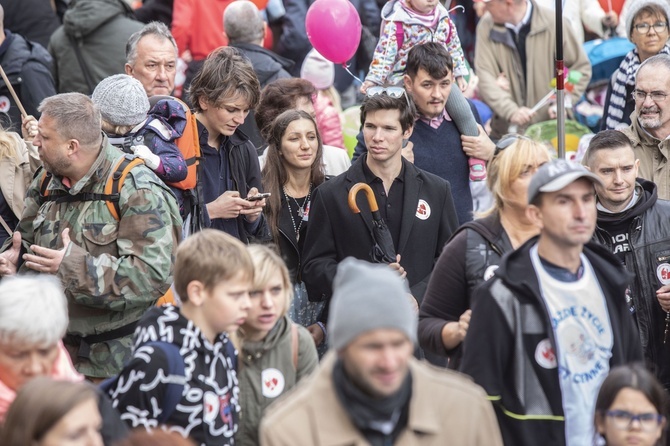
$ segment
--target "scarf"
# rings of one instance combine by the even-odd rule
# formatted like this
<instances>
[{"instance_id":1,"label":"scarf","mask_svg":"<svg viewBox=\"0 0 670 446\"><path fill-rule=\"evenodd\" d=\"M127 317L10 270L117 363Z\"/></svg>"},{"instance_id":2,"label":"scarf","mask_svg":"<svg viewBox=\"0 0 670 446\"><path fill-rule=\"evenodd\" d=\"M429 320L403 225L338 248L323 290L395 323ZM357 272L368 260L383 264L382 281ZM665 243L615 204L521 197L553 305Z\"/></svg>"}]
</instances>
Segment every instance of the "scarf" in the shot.
<instances>
[{"instance_id":1,"label":"scarf","mask_svg":"<svg viewBox=\"0 0 670 446\"><path fill-rule=\"evenodd\" d=\"M625 123L624 118L624 111L627 101L626 92L627 86L635 87L635 76L641 63L637 49L637 47L627 54L612 77L612 86L609 106L605 113L605 123L607 129L614 129L618 128L620 124ZM667 43L657 54L670 54L670 48Z\"/></svg>"},{"instance_id":2,"label":"scarf","mask_svg":"<svg viewBox=\"0 0 670 446\"><path fill-rule=\"evenodd\" d=\"M414 18L418 20L425 26L431 29L435 29L437 23L440 17L439 7L437 7L427 14L423 14L418 12L413 9L410 3L410 0L401 0L400 3L401 6L409 16Z\"/></svg>"},{"instance_id":3,"label":"scarf","mask_svg":"<svg viewBox=\"0 0 670 446\"><path fill-rule=\"evenodd\" d=\"M409 412L409 403L411 398L412 378L409 372L400 389L394 394L384 398L373 398L363 392L350 380L345 371L342 360L338 359L334 366L332 376L334 385L338 399L345 408L353 423L373 446L382 446L388 444L390 438L393 444L407 424Z\"/></svg>"}]
</instances>

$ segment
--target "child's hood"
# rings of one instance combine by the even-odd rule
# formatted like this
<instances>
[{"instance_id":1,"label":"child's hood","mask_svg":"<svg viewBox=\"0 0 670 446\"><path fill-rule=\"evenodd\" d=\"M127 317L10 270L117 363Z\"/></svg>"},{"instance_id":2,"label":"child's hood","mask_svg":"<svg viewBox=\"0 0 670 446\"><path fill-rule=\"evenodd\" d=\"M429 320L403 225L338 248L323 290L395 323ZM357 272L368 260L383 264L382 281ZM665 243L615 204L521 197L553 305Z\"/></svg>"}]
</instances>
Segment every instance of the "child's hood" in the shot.
<instances>
[{"instance_id":1,"label":"child's hood","mask_svg":"<svg viewBox=\"0 0 670 446\"><path fill-rule=\"evenodd\" d=\"M391 0L386 3L382 9L381 16L383 20L388 21L397 22L397 21L401 22L405 25L419 25L424 26L420 19L409 14L401 5L401 0ZM437 8L439 12L439 21L443 20L449 14L447 9L442 4L438 2Z\"/></svg>"}]
</instances>

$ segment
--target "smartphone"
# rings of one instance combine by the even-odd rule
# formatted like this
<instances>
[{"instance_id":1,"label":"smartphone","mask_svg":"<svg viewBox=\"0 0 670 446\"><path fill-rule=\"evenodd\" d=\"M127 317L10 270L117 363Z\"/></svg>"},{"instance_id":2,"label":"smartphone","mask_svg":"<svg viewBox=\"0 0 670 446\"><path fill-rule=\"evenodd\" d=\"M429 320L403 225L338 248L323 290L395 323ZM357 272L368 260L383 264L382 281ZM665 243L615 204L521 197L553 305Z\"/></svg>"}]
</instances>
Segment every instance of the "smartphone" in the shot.
<instances>
[{"instance_id":1,"label":"smartphone","mask_svg":"<svg viewBox=\"0 0 670 446\"><path fill-rule=\"evenodd\" d=\"M271 196L271 193L259 193L259 194L249 197L246 198L247 201L258 201L267 198Z\"/></svg>"}]
</instances>

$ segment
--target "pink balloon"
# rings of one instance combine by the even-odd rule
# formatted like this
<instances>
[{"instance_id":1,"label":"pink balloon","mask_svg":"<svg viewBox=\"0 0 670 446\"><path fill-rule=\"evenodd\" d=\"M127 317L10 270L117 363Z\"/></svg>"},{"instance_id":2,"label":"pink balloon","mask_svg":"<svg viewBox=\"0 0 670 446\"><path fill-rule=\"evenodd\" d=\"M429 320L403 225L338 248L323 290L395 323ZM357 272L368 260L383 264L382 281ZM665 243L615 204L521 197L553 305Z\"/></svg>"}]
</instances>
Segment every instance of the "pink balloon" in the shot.
<instances>
[{"instance_id":1,"label":"pink balloon","mask_svg":"<svg viewBox=\"0 0 670 446\"><path fill-rule=\"evenodd\" d=\"M358 49L361 37L361 22L356 8L347 0L317 0L310 7L307 13L305 22L308 39L316 50L327 59L334 63L343 64L352 58Z\"/></svg>"}]
</instances>

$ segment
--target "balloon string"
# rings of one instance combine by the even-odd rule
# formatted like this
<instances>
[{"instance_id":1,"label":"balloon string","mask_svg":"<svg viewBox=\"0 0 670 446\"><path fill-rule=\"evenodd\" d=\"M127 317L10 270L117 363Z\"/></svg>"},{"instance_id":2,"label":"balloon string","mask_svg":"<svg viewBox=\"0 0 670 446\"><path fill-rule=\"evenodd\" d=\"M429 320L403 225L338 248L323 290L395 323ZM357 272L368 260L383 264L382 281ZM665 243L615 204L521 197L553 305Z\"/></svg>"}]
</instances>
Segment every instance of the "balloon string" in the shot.
<instances>
[{"instance_id":1,"label":"balloon string","mask_svg":"<svg viewBox=\"0 0 670 446\"><path fill-rule=\"evenodd\" d=\"M363 84L363 81L361 80L356 76L349 70L349 66L345 63L344 65L343 63L343 67L346 71L348 73L356 80L361 84Z\"/></svg>"}]
</instances>

